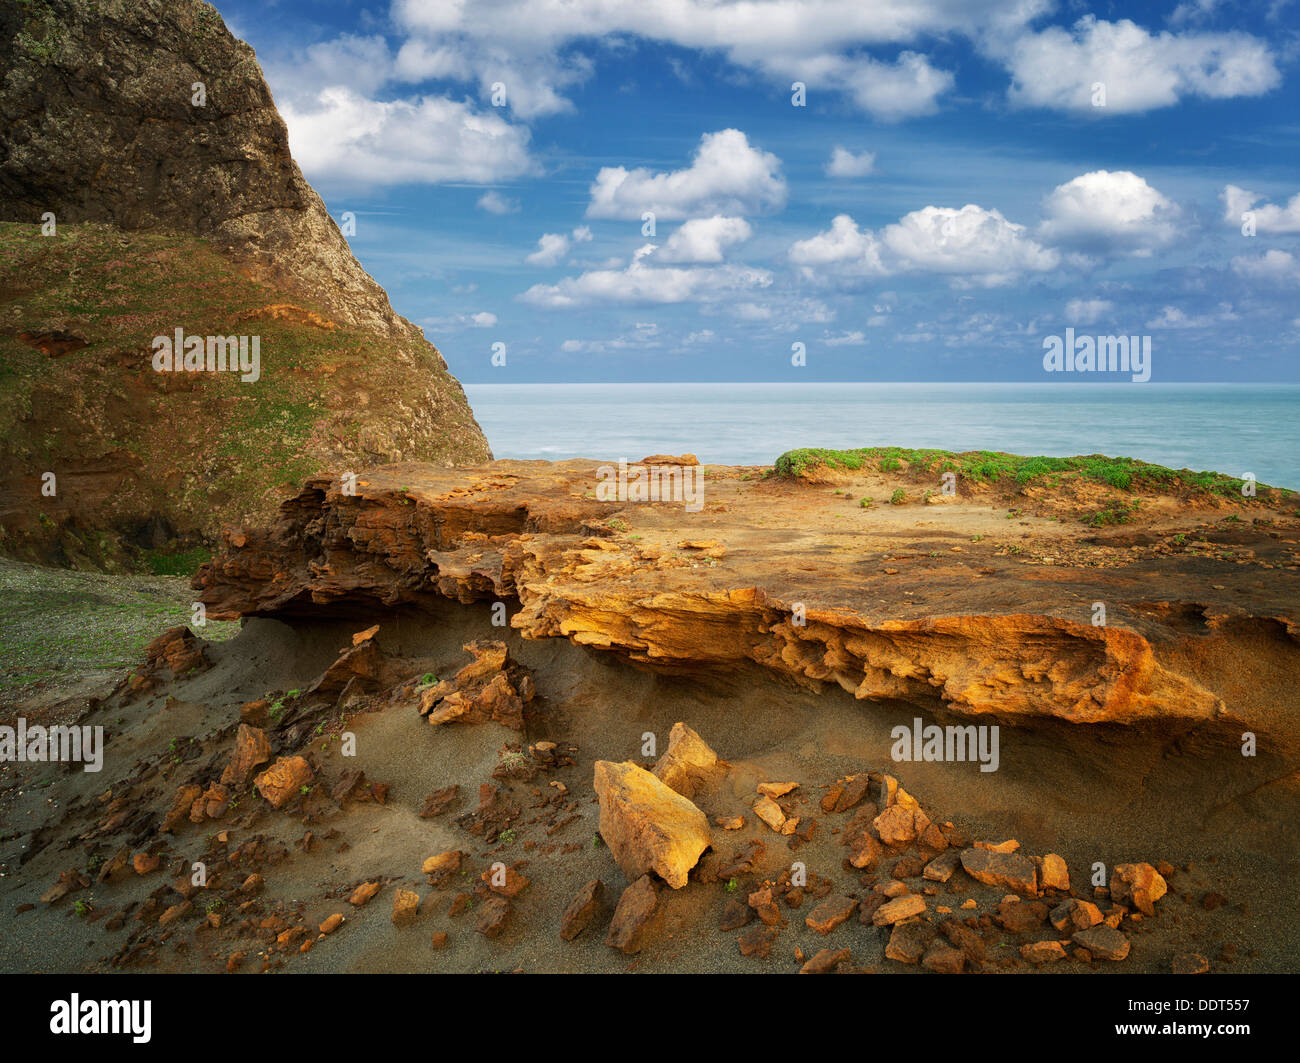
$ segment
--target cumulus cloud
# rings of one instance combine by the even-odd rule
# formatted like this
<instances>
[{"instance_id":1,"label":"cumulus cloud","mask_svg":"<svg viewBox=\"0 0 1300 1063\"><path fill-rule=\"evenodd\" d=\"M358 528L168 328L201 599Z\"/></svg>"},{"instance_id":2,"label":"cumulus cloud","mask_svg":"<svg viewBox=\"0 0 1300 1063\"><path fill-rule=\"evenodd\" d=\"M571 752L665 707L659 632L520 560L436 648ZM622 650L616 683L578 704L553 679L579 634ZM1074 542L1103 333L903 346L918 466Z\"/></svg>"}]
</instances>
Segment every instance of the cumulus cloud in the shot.
<instances>
[{"instance_id":1,"label":"cumulus cloud","mask_svg":"<svg viewBox=\"0 0 1300 1063\"><path fill-rule=\"evenodd\" d=\"M881 234L884 243L907 267L933 272L968 275L992 284L1004 283L1020 273L1053 270L1060 264L1059 252L1042 246L1028 236L1025 226L1010 222L998 211L969 204L959 209L929 206L904 216L898 223L886 227Z\"/></svg>"},{"instance_id":2,"label":"cumulus cloud","mask_svg":"<svg viewBox=\"0 0 1300 1063\"><path fill-rule=\"evenodd\" d=\"M523 301L546 308L561 309L600 304L671 304L689 302L709 302L768 287L772 282L772 275L766 270L737 266L702 266L687 268L656 268L646 263L655 250L655 244L638 249L629 265L622 269L593 270L565 279L553 285L535 285L519 296Z\"/></svg>"},{"instance_id":3,"label":"cumulus cloud","mask_svg":"<svg viewBox=\"0 0 1300 1063\"><path fill-rule=\"evenodd\" d=\"M567 254L572 243L590 242L593 238L590 228L585 225L574 229L570 234L545 233L538 239L538 249L526 257L526 264L543 267L551 267L557 265Z\"/></svg>"},{"instance_id":4,"label":"cumulus cloud","mask_svg":"<svg viewBox=\"0 0 1300 1063\"><path fill-rule=\"evenodd\" d=\"M1009 93L1010 101L1021 106L1083 111L1101 116L1137 112L1171 106L1190 96L1218 99L1261 95L1277 87L1282 81L1272 53L1263 41L1243 33L1152 33L1125 18L1112 23L1088 14L1070 28L1052 27L1021 35L1009 46L1005 58L1013 80ZM1093 105L1093 84L1105 85L1105 106Z\"/></svg>"},{"instance_id":5,"label":"cumulus cloud","mask_svg":"<svg viewBox=\"0 0 1300 1063\"><path fill-rule=\"evenodd\" d=\"M760 0L753 2L678 0L669 6L626 0L499 0L490 4L443 0L395 0L390 11L395 26L411 38L399 54L399 67L407 77L424 69L484 84L496 76L511 85L511 105L523 117L564 108L563 91L590 75L581 50L595 40L636 36L705 52L722 51L732 64L758 72L784 87L794 80L842 94L877 118L889 120L933 111L936 97L952 85L952 75L933 68L925 55L906 50L890 62L866 53L870 46L910 46L926 35L1009 31L1021 27L1045 6L1041 0L971 0L959 4L946 0ZM521 82L516 104L514 82Z\"/></svg>"},{"instance_id":6,"label":"cumulus cloud","mask_svg":"<svg viewBox=\"0 0 1300 1063\"><path fill-rule=\"evenodd\" d=\"M412 100L377 101L340 86L324 89L307 104L283 103L280 109L288 127L291 152L306 174L312 179L327 178L370 185L460 181L484 183L536 173L537 168L528 151L529 130L509 123L495 113L478 112L464 102L430 96Z\"/></svg>"},{"instance_id":7,"label":"cumulus cloud","mask_svg":"<svg viewBox=\"0 0 1300 1063\"><path fill-rule=\"evenodd\" d=\"M851 215L842 214L834 217L830 229L805 240L795 242L788 251L790 259L808 279L816 279L822 267L830 267L838 274L865 276L882 275L888 272L881 258L882 246L870 230L860 230Z\"/></svg>"},{"instance_id":8,"label":"cumulus cloud","mask_svg":"<svg viewBox=\"0 0 1300 1063\"><path fill-rule=\"evenodd\" d=\"M501 215L518 212L520 208L518 202L502 195L494 190L489 190L477 200L476 207L492 214Z\"/></svg>"},{"instance_id":9,"label":"cumulus cloud","mask_svg":"<svg viewBox=\"0 0 1300 1063\"><path fill-rule=\"evenodd\" d=\"M867 176L874 172L876 154L868 151L856 154L836 144L825 168L827 176L838 178L854 178Z\"/></svg>"},{"instance_id":10,"label":"cumulus cloud","mask_svg":"<svg viewBox=\"0 0 1300 1063\"><path fill-rule=\"evenodd\" d=\"M1148 256L1156 249L1170 245L1180 234L1181 213L1178 207L1133 172L1097 170L1077 177L1057 187L1044 200L1045 217L1037 232L1051 242L1071 244L1089 250L1100 250Z\"/></svg>"},{"instance_id":11,"label":"cumulus cloud","mask_svg":"<svg viewBox=\"0 0 1300 1063\"><path fill-rule=\"evenodd\" d=\"M697 263L717 263L722 261L727 248L749 239L752 234L752 228L744 218L716 215L709 218L699 218L688 220L673 233L655 257L664 262Z\"/></svg>"},{"instance_id":12,"label":"cumulus cloud","mask_svg":"<svg viewBox=\"0 0 1300 1063\"><path fill-rule=\"evenodd\" d=\"M1249 280L1277 284L1290 284L1300 282L1300 264L1291 253L1272 248L1259 257L1241 256L1232 259L1231 266L1235 273Z\"/></svg>"},{"instance_id":13,"label":"cumulus cloud","mask_svg":"<svg viewBox=\"0 0 1300 1063\"><path fill-rule=\"evenodd\" d=\"M1226 185L1220 197L1225 205L1224 221L1237 225L1242 224L1242 215L1247 212L1253 212L1256 232L1260 234L1291 234L1300 233L1300 192L1293 196L1285 206L1281 207L1268 203L1255 206L1262 196L1233 185Z\"/></svg>"},{"instance_id":14,"label":"cumulus cloud","mask_svg":"<svg viewBox=\"0 0 1300 1063\"><path fill-rule=\"evenodd\" d=\"M842 277L881 276L911 270L953 275L981 285L1002 285L1021 273L1053 270L1061 263L1059 253L1036 242L1022 225L1008 221L1000 212L969 204L959 209L931 206L914 211L876 233L859 228L851 215L838 215L828 230L792 245L788 256L806 278L815 280Z\"/></svg>"},{"instance_id":15,"label":"cumulus cloud","mask_svg":"<svg viewBox=\"0 0 1300 1063\"><path fill-rule=\"evenodd\" d=\"M588 217L639 220L645 211L653 212L658 220L675 220L703 214L754 214L783 207L788 190L780 172L781 162L775 155L752 147L743 131L728 129L704 135L689 167L676 171L655 173L647 168L602 167L590 189L591 200L586 212Z\"/></svg>"}]
</instances>

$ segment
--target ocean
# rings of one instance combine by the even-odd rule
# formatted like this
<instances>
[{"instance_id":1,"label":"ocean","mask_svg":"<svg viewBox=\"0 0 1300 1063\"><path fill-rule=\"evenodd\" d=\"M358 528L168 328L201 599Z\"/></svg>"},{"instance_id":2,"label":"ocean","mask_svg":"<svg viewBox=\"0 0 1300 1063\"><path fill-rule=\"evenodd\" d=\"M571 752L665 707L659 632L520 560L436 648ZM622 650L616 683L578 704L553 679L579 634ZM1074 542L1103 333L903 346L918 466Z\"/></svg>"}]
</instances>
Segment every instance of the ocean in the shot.
<instances>
[{"instance_id":1,"label":"ocean","mask_svg":"<svg viewBox=\"0 0 1300 1063\"><path fill-rule=\"evenodd\" d=\"M477 384L464 386L472 408L497 458L560 460L575 457L633 461L654 453L695 453L702 463L750 465L769 464L786 449L811 446L836 448L887 445L1066 456L1097 453L1132 457L1178 469L1211 470L1238 477L1251 472L1260 483L1300 489L1300 385L1238 384L946 383L763 383Z\"/></svg>"}]
</instances>

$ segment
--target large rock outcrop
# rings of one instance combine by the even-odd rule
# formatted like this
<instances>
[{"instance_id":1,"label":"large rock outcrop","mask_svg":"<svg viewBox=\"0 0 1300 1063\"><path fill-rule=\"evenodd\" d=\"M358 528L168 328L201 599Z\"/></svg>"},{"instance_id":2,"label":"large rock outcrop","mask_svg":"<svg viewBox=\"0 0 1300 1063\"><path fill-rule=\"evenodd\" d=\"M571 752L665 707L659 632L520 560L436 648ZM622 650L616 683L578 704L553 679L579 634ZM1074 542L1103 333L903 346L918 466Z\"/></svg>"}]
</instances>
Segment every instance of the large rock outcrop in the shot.
<instances>
[{"instance_id":1,"label":"large rock outcrop","mask_svg":"<svg viewBox=\"0 0 1300 1063\"><path fill-rule=\"evenodd\" d=\"M463 466L490 458L488 446L442 356L417 327L394 312L383 289L367 274L290 155L287 133L251 48L231 35L214 7L199 0L43 0L0 7L0 362L6 384L0 404L0 549L33 559L96 564L122 559L121 541L147 548L210 537L227 521L269 518L284 486L320 469L357 470L377 461L416 460ZM186 336L260 336L261 378L248 383L229 373L153 373L151 340L180 328ZM57 476L57 494L41 494L46 472ZM52 213L56 231L42 232L42 220Z\"/></svg>"},{"instance_id":2,"label":"large rock outcrop","mask_svg":"<svg viewBox=\"0 0 1300 1063\"><path fill-rule=\"evenodd\" d=\"M1272 526L1279 509L1253 530L1231 522L1194 532L1211 552L1218 537L1231 547L1219 561L1163 554L1164 538L1126 526L1086 532L1044 519L1014 553L970 529L1006 526L1002 500L927 509L924 532L902 514L857 511L858 528L844 524L825 490L761 480L750 470L709 467L708 504L696 515L678 505L606 503L595 499L596 463L503 462L462 471L403 465L371 470L352 497L324 478L310 480L269 530L232 530L224 553L195 577L211 616L327 616L447 598L464 602L500 599L511 603L511 626L527 638L560 638L618 655L642 667L678 674L723 673L754 664L810 687L836 685L865 700L892 700L1009 720L1049 717L1080 724L1258 719L1261 726L1289 730L1295 702L1278 678L1300 663L1296 536ZM1224 663L1247 651L1254 662L1252 686L1240 684ZM1178 527L1195 528L1200 517L1191 509ZM1098 601L1107 608L1107 623L1096 623Z\"/></svg>"}]
</instances>

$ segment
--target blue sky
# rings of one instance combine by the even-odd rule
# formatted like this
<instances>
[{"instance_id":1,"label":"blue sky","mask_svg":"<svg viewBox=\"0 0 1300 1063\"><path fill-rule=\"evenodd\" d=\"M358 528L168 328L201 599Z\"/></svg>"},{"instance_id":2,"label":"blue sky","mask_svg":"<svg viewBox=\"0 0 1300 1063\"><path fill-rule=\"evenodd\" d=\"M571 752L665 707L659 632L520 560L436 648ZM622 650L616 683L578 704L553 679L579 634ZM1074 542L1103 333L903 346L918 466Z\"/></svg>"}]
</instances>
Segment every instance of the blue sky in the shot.
<instances>
[{"instance_id":1,"label":"blue sky","mask_svg":"<svg viewBox=\"0 0 1300 1063\"><path fill-rule=\"evenodd\" d=\"M1189 0L1127 5L1039 0L403 0L390 3L219 0L228 25L257 49L301 166L337 220L355 215L354 253L467 382L691 380L1043 380L1043 341L1065 332L1151 336L1153 381L1300 381L1300 1ZM803 343L807 364L791 365L792 344ZM792 104L794 82L805 84L805 107ZM505 366L492 365L493 344L505 344Z\"/></svg>"}]
</instances>

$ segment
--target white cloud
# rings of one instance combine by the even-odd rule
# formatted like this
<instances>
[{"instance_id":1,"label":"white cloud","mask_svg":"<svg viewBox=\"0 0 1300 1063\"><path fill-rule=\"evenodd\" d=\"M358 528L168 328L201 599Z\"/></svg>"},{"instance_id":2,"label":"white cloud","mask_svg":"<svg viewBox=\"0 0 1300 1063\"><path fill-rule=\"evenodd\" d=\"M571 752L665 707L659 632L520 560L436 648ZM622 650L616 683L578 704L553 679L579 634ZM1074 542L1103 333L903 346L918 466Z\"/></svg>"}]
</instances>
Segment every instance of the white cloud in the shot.
<instances>
[{"instance_id":1,"label":"white cloud","mask_svg":"<svg viewBox=\"0 0 1300 1063\"><path fill-rule=\"evenodd\" d=\"M850 331L832 335L828 335L821 341L824 346L830 347L853 346L864 346L868 343L862 331Z\"/></svg>"},{"instance_id":2,"label":"white cloud","mask_svg":"<svg viewBox=\"0 0 1300 1063\"><path fill-rule=\"evenodd\" d=\"M892 121L933 113L938 109L938 97L952 88L954 81L952 73L934 68L924 55L904 51L893 65L866 59L851 60L838 79L832 78L832 84L839 79L860 108L879 120Z\"/></svg>"},{"instance_id":3,"label":"white cloud","mask_svg":"<svg viewBox=\"0 0 1300 1063\"><path fill-rule=\"evenodd\" d=\"M886 227L881 234L882 242L908 267L933 272L968 275L990 284L1006 283L1019 273L1051 270L1059 266L1060 256L1056 251L1043 247L1028 236L1024 226L1010 222L998 211L969 204L959 209L928 206L905 216L897 223Z\"/></svg>"},{"instance_id":4,"label":"white cloud","mask_svg":"<svg viewBox=\"0 0 1300 1063\"><path fill-rule=\"evenodd\" d=\"M534 305L555 309L604 304L670 304L688 302L708 302L767 287L772 283L772 275L766 270L737 266L724 266L681 268L656 268L645 264L656 248L651 244L638 249L629 265L622 269L594 270L564 279L554 285L534 285L518 298Z\"/></svg>"},{"instance_id":5,"label":"white cloud","mask_svg":"<svg viewBox=\"0 0 1300 1063\"><path fill-rule=\"evenodd\" d=\"M716 215L709 218L699 218L688 220L673 233L655 257L661 262L695 263L717 263L722 261L727 248L749 239L752 234L752 228L744 218Z\"/></svg>"},{"instance_id":6,"label":"white cloud","mask_svg":"<svg viewBox=\"0 0 1300 1063\"><path fill-rule=\"evenodd\" d=\"M1170 305L1164 306L1156 317L1147 322L1145 327L1149 329L1175 329L1206 328L1237 320L1238 316L1227 303L1220 304L1216 313L1197 315L1189 315L1180 309Z\"/></svg>"},{"instance_id":7,"label":"white cloud","mask_svg":"<svg viewBox=\"0 0 1300 1063\"><path fill-rule=\"evenodd\" d=\"M1263 197L1233 185L1226 185L1221 195L1225 207L1224 220L1235 225L1242 225L1242 214L1249 212L1254 213L1255 229L1258 234L1291 234L1300 233L1300 192L1292 197L1285 207L1280 207L1267 203L1254 206Z\"/></svg>"},{"instance_id":8,"label":"white cloud","mask_svg":"<svg viewBox=\"0 0 1300 1063\"><path fill-rule=\"evenodd\" d=\"M545 267L555 266L567 254L569 247L569 237L563 234L545 233L538 239L538 250L527 256L525 261L531 265Z\"/></svg>"},{"instance_id":9,"label":"white cloud","mask_svg":"<svg viewBox=\"0 0 1300 1063\"><path fill-rule=\"evenodd\" d=\"M557 265L567 254L572 243L590 242L593 238L590 228L586 226L576 227L570 234L545 233L538 239L538 250L527 256L525 260L528 264L543 267L551 267Z\"/></svg>"},{"instance_id":10,"label":"white cloud","mask_svg":"<svg viewBox=\"0 0 1300 1063\"><path fill-rule=\"evenodd\" d=\"M1080 299L1076 298L1068 301L1065 307L1065 316L1068 323L1079 325L1092 325L1113 311L1114 305L1112 301L1101 299Z\"/></svg>"},{"instance_id":11,"label":"white cloud","mask_svg":"<svg viewBox=\"0 0 1300 1063\"><path fill-rule=\"evenodd\" d=\"M1013 79L1008 98L1017 105L1089 112L1101 117L1171 106L1190 96L1218 99L1261 95L1277 87L1282 80L1269 47L1259 39L1242 33L1151 33L1126 18L1112 23L1087 14L1070 29L1051 27L1019 36L1007 50L1005 58ZM1105 85L1105 106L1093 106L1093 84Z\"/></svg>"},{"instance_id":12,"label":"white cloud","mask_svg":"<svg viewBox=\"0 0 1300 1063\"><path fill-rule=\"evenodd\" d=\"M867 176L874 172L876 154L871 152L853 153L840 145L836 145L825 168L827 176L839 178L853 178Z\"/></svg>"},{"instance_id":13,"label":"white cloud","mask_svg":"<svg viewBox=\"0 0 1300 1063\"><path fill-rule=\"evenodd\" d=\"M1232 269L1241 276L1249 280L1281 284L1300 283L1300 264L1291 253L1276 249L1270 249L1261 256L1257 257L1244 256L1234 257L1231 262Z\"/></svg>"},{"instance_id":14,"label":"white cloud","mask_svg":"<svg viewBox=\"0 0 1300 1063\"><path fill-rule=\"evenodd\" d=\"M492 214L501 215L518 212L520 208L518 202L503 196L495 190L490 190L477 200L476 207Z\"/></svg>"},{"instance_id":15,"label":"white cloud","mask_svg":"<svg viewBox=\"0 0 1300 1063\"><path fill-rule=\"evenodd\" d=\"M882 261L880 243L869 230L860 230L852 217L842 213L834 218L830 229L805 240L798 241L789 248L789 258L808 279L816 279L822 267L831 267L836 274L868 276L888 273Z\"/></svg>"},{"instance_id":16,"label":"white cloud","mask_svg":"<svg viewBox=\"0 0 1300 1063\"><path fill-rule=\"evenodd\" d=\"M1181 213L1179 208L1133 172L1097 170L1077 177L1057 187L1044 200L1045 218L1039 228L1039 235L1052 242L1068 243L1088 249L1118 251L1144 256L1173 242L1179 236Z\"/></svg>"},{"instance_id":17,"label":"white cloud","mask_svg":"<svg viewBox=\"0 0 1300 1063\"><path fill-rule=\"evenodd\" d=\"M449 317L434 317L421 319L420 324L443 330L467 328L489 328L497 326L498 319L496 314L484 311L474 313L453 315Z\"/></svg>"},{"instance_id":18,"label":"white cloud","mask_svg":"<svg viewBox=\"0 0 1300 1063\"><path fill-rule=\"evenodd\" d=\"M282 104L280 109L288 128L292 154L309 178L329 178L371 185L460 181L486 183L533 173L538 169L528 152L529 130L507 123L496 113L476 112L467 104L432 95L414 100L375 101L341 86L324 89L308 105Z\"/></svg>"},{"instance_id":19,"label":"white cloud","mask_svg":"<svg viewBox=\"0 0 1300 1063\"><path fill-rule=\"evenodd\" d=\"M881 230L879 235L859 228L850 215L837 215L829 230L790 246L789 257L808 280L844 277L881 276L911 270L949 274L983 286L1006 284L1020 273L1053 270L1061 263L1059 253L1034 241L1023 226L1011 222L998 212L969 204L960 209L930 206L912 212Z\"/></svg>"},{"instance_id":20,"label":"white cloud","mask_svg":"<svg viewBox=\"0 0 1300 1063\"><path fill-rule=\"evenodd\" d=\"M1044 0L758 0L676 0L666 5L635 0L498 0L492 3L467 3L462 0L394 0L390 12L395 26L412 38L399 54L399 71L408 78L430 69L444 76L478 81L484 89L493 77L508 83L511 107L524 118L564 108L563 91L591 74L581 50L592 42L636 36L706 53L722 51L733 64L761 73L785 91L793 79L805 81L811 89L842 93L879 119L892 120L933 110L936 97L952 85L952 74L934 69L925 56L906 50L890 63L867 54L863 48L875 45L913 45L925 36L1014 32L1046 7Z\"/></svg>"},{"instance_id":21,"label":"white cloud","mask_svg":"<svg viewBox=\"0 0 1300 1063\"><path fill-rule=\"evenodd\" d=\"M591 200L586 212L588 217L639 220L645 211L653 212L658 220L675 220L703 214L752 214L783 207L786 199L787 187L779 171L781 164L776 155L751 147L743 131L728 129L704 135L688 169L655 173L646 168L603 167L590 188Z\"/></svg>"}]
</instances>

